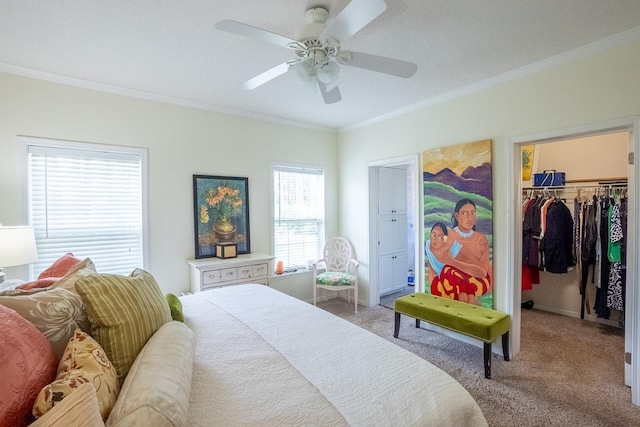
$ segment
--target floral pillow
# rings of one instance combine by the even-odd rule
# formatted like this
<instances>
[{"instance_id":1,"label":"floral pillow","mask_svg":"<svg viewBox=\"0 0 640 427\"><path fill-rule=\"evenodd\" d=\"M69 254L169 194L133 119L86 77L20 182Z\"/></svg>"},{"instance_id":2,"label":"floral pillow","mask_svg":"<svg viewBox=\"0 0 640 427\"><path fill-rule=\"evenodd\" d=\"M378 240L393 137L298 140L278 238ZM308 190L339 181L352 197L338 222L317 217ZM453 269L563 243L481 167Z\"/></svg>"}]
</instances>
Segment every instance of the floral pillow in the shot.
<instances>
[{"instance_id":1,"label":"floral pillow","mask_svg":"<svg viewBox=\"0 0 640 427\"><path fill-rule=\"evenodd\" d=\"M90 331L90 326L85 309L80 296L68 290L61 288L49 289L15 290L11 295L0 295L0 305L13 309L24 318L32 323L48 340L57 358L60 359L66 347L76 328L80 328L86 331Z\"/></svg>"},{"instance_id":2,"label":"floral pillow","mask_svg":"<svg viewBox=\"0 0 640 427\"><path fill-rule=\"evenodd\" d=\"M107 419L117 399L120 389L115 368L110 362L101 346L92 338L80 329L76 329L64 352L59 364L55 381L43 387L38 396L33 407L33 414L37 419L69 395L82 384L91 383L95 389L99 407L103 420Z\"/></svg>"},{"instance_id":3,"label":"floral pillow","mask_svg":"<svg viewBox=\"0 0 640 427\"><path fill-rule=\"evenodd\" d=\"M351 286L355 284L355 279L353 275L347 273L339 272L325 272L317 275L316 283L327 286Z\"/></svg>"}]
</instances>

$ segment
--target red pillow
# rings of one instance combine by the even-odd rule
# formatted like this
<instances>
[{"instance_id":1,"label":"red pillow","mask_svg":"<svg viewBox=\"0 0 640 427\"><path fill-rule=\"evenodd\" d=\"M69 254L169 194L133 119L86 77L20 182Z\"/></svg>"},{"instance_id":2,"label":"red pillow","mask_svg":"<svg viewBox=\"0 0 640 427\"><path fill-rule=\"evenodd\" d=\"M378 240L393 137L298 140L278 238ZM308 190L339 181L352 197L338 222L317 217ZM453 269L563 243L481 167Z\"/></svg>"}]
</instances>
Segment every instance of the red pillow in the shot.
<instances>
[{"instance_id":1,"label":"red pillow","mask_svg":"<svg viewBox=\"0 0 640 427\"><path fill-rule=\"evenodd\" d=\"M37 279L50 278L60 278L64 276L76 265L82 261L75 257L74 257L72 253L67 253L57 260L50 266L39 275Z\"/></svg>"},{"instance_id":2,"label":"red pillow","mask_svg":"<svg viewBox=\"0 0 640 427\"><path fill-rule=\"evenodd\" d=\"M38 279L34 281L25 283L15 287L18 289L27 290L37 288L45 288L50 286L61 278L55 277L46 278Z\"/></svg>"},{"instance_id":3,"label":"red pillow","mask_svg":"<svg viewBox=\"0 0 640 427\"><path fill-rule=\"evenodd\" d=\"M36 327L13 310L0 305L0 378L2 378L2 387L0 387L0 426L24 426L33 421L31 410L40 390L55 379L57 368L57 359L48 341Z\"/></svg>"}]
</instances>

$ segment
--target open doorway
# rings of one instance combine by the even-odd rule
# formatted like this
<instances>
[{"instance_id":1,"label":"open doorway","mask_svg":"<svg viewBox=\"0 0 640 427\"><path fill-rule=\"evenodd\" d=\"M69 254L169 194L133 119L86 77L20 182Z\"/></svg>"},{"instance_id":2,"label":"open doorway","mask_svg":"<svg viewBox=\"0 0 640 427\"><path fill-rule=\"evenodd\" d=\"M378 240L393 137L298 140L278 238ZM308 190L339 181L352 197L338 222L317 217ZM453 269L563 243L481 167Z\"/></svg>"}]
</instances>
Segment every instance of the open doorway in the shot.
<instances>
[{"instance_id":1,"label":"open doorway","mask_svg":"<svg viewBox=\"0 0 640 427\"><path fill-rule=\"evenodd\" d=\"M369 218L370 232L369 263L370 267L369 276L369 307L384 303L388 307L393 307L393 301L398 297L414 291L410 278L419 276L418 267L420 241L416 221L418 210L417 202L419 193L418 184L418 155L372 162L368 165L369 191Z\"/></svg>"},{"instance_id":2,"label":"open doorway","mask_svg":"<svg viewBox=\"0 0 640 427\"><path fill-rule=\"evenodd\" d=\"M638 292L635 288L637 271L637 225L631 219L637 210L637 181L636 164L626 164L632 158L638 144L637 131L637 120L629 119L601 125L512 139L514 160L513 175L514 179L513 244L512 297L513 351L515 355L520 351L521 337L527 331L521 328L522 323L521 302L534 300L534 305L551 313L575 317L606 324L624 326L624 358L619 354L612 355L611 363L624 363L624 382L632 388L632 402L638 406L637 379L637 365L631 364L634 349L638 345L636 312ZM619 187L624 187L630 215L626 230L627 238L626 291L626 304L623 317L615 313L608 319L596 312L584 313L585 304L593 309L596 288L587 287L585 294L580 295L582 277L577 273L580 268L572 270L558 277L541 277L542 286L533 285L533 293L524 290L522 271L519 267L523 264L523 196L528 191L536 191L520 179L522 165L521 148L528 145L535 145L549 153L562 153L562 157L555 154L555 161L561 161L563 157L570 162L563 166L539 165L535 172L541 172L545 169L555 169L559 171L568 168L573 172L566 175L566 184L556 197L567 199L573 208L574 200L582 190L588 193L610 188L607 183L627 181ZM576 161L578 156L593 154L596 166ZM617 151L618 166L607 172L605 167ZM622 138L622 153L612 145L611 138ZM612 379L602 379L606 382Z\"/></svg>"}]
</instances>

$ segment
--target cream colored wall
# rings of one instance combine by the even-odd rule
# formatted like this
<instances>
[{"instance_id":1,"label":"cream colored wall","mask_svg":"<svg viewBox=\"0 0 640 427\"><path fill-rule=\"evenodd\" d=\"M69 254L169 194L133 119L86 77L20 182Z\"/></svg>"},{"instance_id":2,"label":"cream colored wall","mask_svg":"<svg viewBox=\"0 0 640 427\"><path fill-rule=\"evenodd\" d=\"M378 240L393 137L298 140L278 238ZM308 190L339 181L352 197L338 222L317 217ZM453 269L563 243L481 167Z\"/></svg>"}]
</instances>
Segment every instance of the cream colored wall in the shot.
<instances>
[{"instance_id":1,"label":"cream colored wall","mask_svg":"<svg viewBox=\"0 0 640 427\"><path fill-rule=\"evenodd\" d=\"M427 149L490 138L493 142L494 245L495 299L497 309L507 310L506 293L512 282L507 269L512 256L509 252L510 220L514 214L514 201L508 186L511 143L508 138L626 117L640 115L640 41L635 41L625 45L554 67L550 69L382 122L340 134L338 147L340 160L341 192L339 201L340 213L340 232L352 240L361 263L361 301L369 300L369 253L367 205L367 162L422 152Z\"/></svg>"},{"instance_id":2,"label":"cream colored wall","mask_svg":"<svg viewBox=\"0 0 640 427\"><path fill-rule=\"evenodd\" d=\"M555 170L565 172L566 182L613 180L619 178L626 179L627 173L628 134L623 132L542 144L537 144L535 155L539 159L533 163L538 165L534 173L546 170Z\"/></svg>"},{"instance_id":3,"label":"cream colored wall","mask_svg":"<svg viewBox=\"0 0 640 427\"><path fill-rule=\"evenodd\" d=\"M5 225L20 225L25 217L21 206L23 166L19 161L17 135L147 148L149 168L149 270L156 278L165 292L188 291L189 272L186 260L194 257L193 202L192 174L202 174L249 177L251 252L271 253L270 224L270 161L316 165L326 168L326 215L328 236L337 232L337 161L336 138L334 133L288 126L73 87L4 73L0 73L0 221ZM7 277L16 278L24 269L7 269ZM299 284L310 289L311 282Z\"/></svg>"}]
</instances>

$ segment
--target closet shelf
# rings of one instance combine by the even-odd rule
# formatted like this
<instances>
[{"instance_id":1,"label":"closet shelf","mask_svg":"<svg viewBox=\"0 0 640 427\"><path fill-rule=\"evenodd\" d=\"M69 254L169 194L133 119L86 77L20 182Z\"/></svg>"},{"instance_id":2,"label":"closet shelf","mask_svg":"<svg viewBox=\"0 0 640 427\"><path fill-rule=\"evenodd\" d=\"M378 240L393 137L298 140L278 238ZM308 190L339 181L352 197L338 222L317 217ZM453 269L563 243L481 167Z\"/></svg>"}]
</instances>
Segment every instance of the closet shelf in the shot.
<instances>
[{"instance_id":1,"label":"closet shelf","mask_svg":"<svg viewBox=\"0 0 640 427\"><path fill-rule=\"evenodd\" d=\"M603 181L605 180L597 181L596 180L590 181L573 181L573 185L553 186L523 186L521 190L542 190L546 189L557 190L569 190L574 189L595 188L597 187L605 189L610 188L626 188L628 184L626 178L624 179L611 180Z\"/></svg>"}]
</instances>

